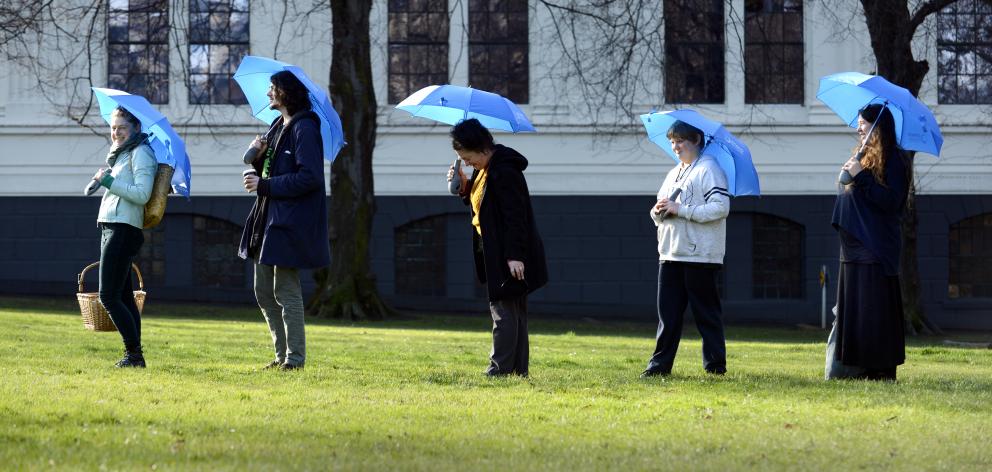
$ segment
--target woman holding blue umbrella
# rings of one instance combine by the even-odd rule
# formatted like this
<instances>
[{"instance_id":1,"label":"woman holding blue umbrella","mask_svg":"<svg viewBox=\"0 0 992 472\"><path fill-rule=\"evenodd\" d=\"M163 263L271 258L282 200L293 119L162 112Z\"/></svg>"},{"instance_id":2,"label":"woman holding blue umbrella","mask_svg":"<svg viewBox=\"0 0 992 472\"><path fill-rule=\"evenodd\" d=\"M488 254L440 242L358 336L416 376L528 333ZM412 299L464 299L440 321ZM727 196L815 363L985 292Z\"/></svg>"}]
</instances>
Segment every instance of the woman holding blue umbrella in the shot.
<instances>
[{"instance_id":1,"label":"woman holding blue umbrella","mask_svg":"<svg viewBox=\"0 0 992 472\"><path fill-rule=\"evenodd\" d=\"M112 144L107 160L108 168L99 170L92 179L107 189L102 198L97 220L101 233L101 250L99 272L99 298L122 337L125 348L125 355L115 366L120 367L146 367L141 344L141 326L140 313L134 299L131 275L132 263L144 241L143 230L144 208L151 195L157 163L146 134L142 133L140 120L123 107L116 107L110 117L110 125Z\"/></svg>"},{"instance_id":2,"label":"woman holding blue umbrella","mask_svg":"<svg viewBox=\"0 0 992 472\"><path fill-rule=\"evenodd\" d=\"M831 221L840 238L841 247L835 324L828 340L826 379L852 377L876 380L895 380L897 366L905 362L905 349L903 313L898 273L901 247L901 218L908 191L908 169L906 157L898 147L893 116L884 104L872 104L860 109L857 129L862 145L844 165Z\"/></svg>"},{"instance_id":3,"label":"woman holding blue umbrella","mask_svg":"<svg viewBox=\"0 0 992 472\"><path fill-rule=\"evenodd\" d=\"M493 326L493 345L490 357L490 365L483 373L490 377L516 375L529 376L529 341L527 323L527 296L549 281L544 248L537 226L524 173L529 161L516 150L496 143L487 128L476 117L459 122L451 129L452 147L463 162L475 169L470 179L452 166L448 173L448 181L459 180L459 195L470 209L476 273L479 281L486 285Z\"/></svg>"}]
</instances>

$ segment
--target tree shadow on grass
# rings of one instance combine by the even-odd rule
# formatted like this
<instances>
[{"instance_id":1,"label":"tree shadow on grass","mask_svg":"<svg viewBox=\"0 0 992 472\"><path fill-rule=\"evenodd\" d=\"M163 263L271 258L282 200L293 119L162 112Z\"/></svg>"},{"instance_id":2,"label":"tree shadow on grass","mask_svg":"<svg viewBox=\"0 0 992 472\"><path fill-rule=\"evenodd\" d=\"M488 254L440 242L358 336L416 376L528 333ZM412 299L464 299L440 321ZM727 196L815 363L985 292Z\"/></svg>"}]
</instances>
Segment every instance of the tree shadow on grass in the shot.
<instances>
[{"instance_id":1,"label":"tree shadow on grass","mask_svg":"<svg viewBox=\"0 0 992 472\"><path fill-rule=\"evenodd\" d=\"M379 322L360 322L309 317L306 324L317 326L360 327L364 330L394 330L398 329L459 332L491 332L491 319L488 313L481 310L477 313L459 315L412 312L404 312L399 317ZM590 318L571 318L540 316L531 316L527 325L531 335L563 335L654 339L657 321L601 320ZM250 304L232 304L210 303L196 304L159 301L147 304L142 314L152 320L194 320L264 322L256 305ZM783 325L767 325L730 325L725 328L728 342L826 345L827 331ZM77 300L66 297L0 297L0 311L6 311L44 315L80 316ZM974 348L942 344L945 339L962 337L974 338L976 333L970 332L937 337L918 336L907 338L907 347L937 347L949 350L970 350ZM699 341L699 336L692 321L687 317L683 334L684 340Z\"/></svg>"}]
</instances>

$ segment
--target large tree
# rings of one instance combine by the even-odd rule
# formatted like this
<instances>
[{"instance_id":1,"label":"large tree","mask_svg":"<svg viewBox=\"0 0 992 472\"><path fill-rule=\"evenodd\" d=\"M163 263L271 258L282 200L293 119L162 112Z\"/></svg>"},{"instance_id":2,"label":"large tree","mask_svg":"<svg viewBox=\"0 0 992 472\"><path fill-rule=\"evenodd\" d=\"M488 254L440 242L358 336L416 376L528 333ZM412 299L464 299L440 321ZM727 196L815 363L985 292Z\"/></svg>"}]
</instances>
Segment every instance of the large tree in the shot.
<instances>
[{"instance_id":1,"label":"large tree","mask_svg":"<svg viewBox=\"0 0 992 472\"><path fill-rule=\"evenodd\" d=\"M315 272L318 290L310 302L309 310L312 315L354 319L381 319L392 310L381 300L370 266L370 247L372 224L375 208L372 161L376 137L377 102L375 97L371 64L370 13L372 4L371 0L331 0L332 22L332 62L330 74L331 97L342 119L347 143L332 165L330 219L331 267Z\"/></svg>"},{"instance_id":2,"label":"large tree","mask_svg":"<svg viewBox=\"0 0 992 472\"><path fill-rule=\"evenodd\" d=\"M930 17L960 0L931 0L920 2L913 2L905 0L861 0L865 21L870 38L871 46L876 61L877 73L893 83L909 90L914 96L918 95L924 79L930 68L928 61L914 57L912 44L915 37ZM902 272L901 277L903 303L908 326L911 330L937 332L941 331L926 316L922 302L917 240L918 220L916 202L916 184L915 173L911 165L912 176L903 221L903 251L901 255ZM911 164L915 159L915 153L908 153ZM992 0L980 0L989 4Z\"/></svg>"},{"instance_id":3,"label":"large tree","mask_svg":"<svg viewBox=\"0 0 992 472\"><path fill-rule=\"evenodd\" d=\"M332 165L330 232L332 255L331 267L314 273L319 289L309 303L308 310L313 315L376 321L394 312L380 297L368 262L375 203L372 169L372 152L375 145L377 104L373 85L369 18L372 2L367 0L331 0L332 34L331 96L339 113L348 143ZM639 53L646 51L648 56L656 52L645 44L657 40L659 36L641 31L656 30L660 22L657 16L646 14L645 4L659 5L658 0L619 0L581 10L573 0L561 4L541 0L540 4L551 13L552 22L545 31L560 46L559 67L551 67L548 78L558 81L572 76L583 90L583 102L596 117L604 101L628 112L642 82L635 79L648 63L660 68L660 61L646 61ZM612 57L616 60L605 61L602 57ZM616 120L615 114L606 120Z\"/></svg>"}]
</instances>

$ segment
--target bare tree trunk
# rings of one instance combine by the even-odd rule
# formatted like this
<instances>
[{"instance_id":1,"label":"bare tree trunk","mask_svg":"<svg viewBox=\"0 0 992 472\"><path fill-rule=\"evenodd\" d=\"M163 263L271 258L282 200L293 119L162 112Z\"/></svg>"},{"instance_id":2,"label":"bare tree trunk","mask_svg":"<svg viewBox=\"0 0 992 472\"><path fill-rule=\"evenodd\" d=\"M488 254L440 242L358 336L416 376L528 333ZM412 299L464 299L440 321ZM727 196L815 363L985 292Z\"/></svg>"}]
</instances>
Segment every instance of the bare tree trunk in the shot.
<instances>
[{"instance_id":1,"label":"bare tree trunk","mask_svg":"<svg viewBox=\"0 0 992 472\"><path fill-rule=\"evenodd\" d=\"M917 239L917 230L918 222L915 198L915 181L911 178L902 224L902 238L903 250L900 257L901 271L900 285L905 317L908 324L907 328L915 333L924 329L923 321L925 314L922 309L922 301L918 262ZM910 165L914 160L915 156L909 158Z\"/></svg>"},{"instance_id":2,"label":"bare tree trunk","mask_svg":"<svg viewBox=\"0 0 992 472\"><path fill-rule=\"evenodd\" d=\"M341 151L332 166L331 185L330 226L331 266L314 273L319 288L308 304L308 313L315 316L364 320L380 320L393 311L380 299L370 267L369 245L375 208L372 165L373 150L376 138L376 116L377 106L373 87L370 50L370 0L331 0L333 49L330 76L330 93L335 107L341 115L347 145Z\"/></svg>"},{"instance_id":3,"label":"bare tree trunk","mask_svg":"<svg viewBox=\"0 0 992 472\"><path fill-rule=\"evenodd\" d=\"M878 68L877 73L893 83L908 89L916 97L929 68L927 60L915 60L912 51L912 41L916 31L925 18L957 0L933 0L923 3L911 16L907 0L861 0L874 54ZM907 324L917 331L940 332L939 328L927 319L922 302L917 242L918 220L915 198L916 194L914 163L915 153L909 153L909 190L902 223L901 290L904 312Z\"/></svg>"}]
</instances>

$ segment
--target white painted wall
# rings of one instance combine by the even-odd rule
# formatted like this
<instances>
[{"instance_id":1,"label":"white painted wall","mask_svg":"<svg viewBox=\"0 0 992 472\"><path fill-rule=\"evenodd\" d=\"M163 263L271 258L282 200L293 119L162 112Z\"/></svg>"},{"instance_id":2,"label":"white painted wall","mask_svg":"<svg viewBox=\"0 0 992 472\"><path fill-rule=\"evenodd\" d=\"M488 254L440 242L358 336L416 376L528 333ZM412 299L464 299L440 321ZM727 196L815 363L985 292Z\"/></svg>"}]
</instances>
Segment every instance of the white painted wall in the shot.
<instances>
[{"instance_id":1,"label":"white painted wall","mask_svg":"<svg viewBox=\"0 0 992 472\"><path fill-rule=\"evenodd\" d=\"M723 122L750 146L765 194L833 194L837 170L854 145L854 133L814 97L820 76L851 69L870 73L874 68L866 34L857 12L842 12L855 2L815 1L806 3L806 88L804 105L745 105L737 36L744 35L732 21L728 28L726 104L697 106L700 112ZM522 107L540 131L535 134L496 134L497 141L518 149L532 161L527 173L532 193L540 195L653 194L673 161L646 138L636 116L612 139L596 133L569 85L548 81L545 66L554 46L539 26L548 22L546 10L531 8L531 103ZM0 61L0 196L35 195L76 195L103 160L109 141L59 116L59 109L39 93L35 79L23 68ZM448 127L410 116L386 104L386 0L380 0L373 7L373 65L380 108L379 133L374 162L377 195L444 195L443 175L454 156L447 138ZM266 127L250 116L247 106L189 106L183 81L180 52L187 49L172 38L170 63L174 80L170 90L170 103L161 107L187 141L193 167L192 196L240 195L240 153L254 135ZM931 69L920 96L935 110L946 140L941 159L921 154L917 160L920 194L992 194L992 121L988 107L936 104L936 53L932 37L920 36L916 49L930 61ZM316 12L306 23L291 12L276 49L277 20L283 16L280 2L252 2L252 54L270 56L302 66L319 85L329 82L330 44L329 11ZM452 84L466 84L468 75L464 1L453 12L449 66ZM644 96L641 112L664 108L660 77L644 77L658 83L657 93ZM854 31L839 32L838 18L853 18ZM743 0L732 0L727 11L743 12ZM104 133L104 125L97 116L91 122L98 133ZM93 69L105 74L106 66L99 58Z\"/></svg>"}]
</instances>

